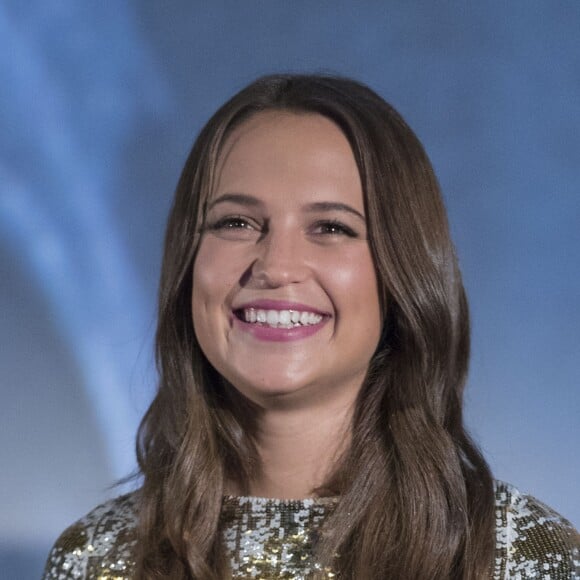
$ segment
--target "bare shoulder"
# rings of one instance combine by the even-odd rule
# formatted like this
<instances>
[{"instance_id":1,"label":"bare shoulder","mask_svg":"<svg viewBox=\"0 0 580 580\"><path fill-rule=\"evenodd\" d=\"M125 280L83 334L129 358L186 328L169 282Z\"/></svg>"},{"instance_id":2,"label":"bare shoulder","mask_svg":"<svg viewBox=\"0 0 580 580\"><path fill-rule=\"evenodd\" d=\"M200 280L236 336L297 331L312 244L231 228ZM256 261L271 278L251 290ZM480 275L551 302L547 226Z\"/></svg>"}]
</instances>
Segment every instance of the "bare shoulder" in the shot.
<instances>
[{"instance_id":1,"label":"bare shoulder","mask_svg":"<svg viewBox=\"0 0 580 580\"><path fill-rule=\"evenodd\" d=\"M110 572L119 573L114 576L121 578L133 567L132 554L136 539L135 532L137 521L136 499L137 491L108 501L95 508L85 516L65 530L56 541L49 554L45 568L43 580L63 580L71 578L96 578L101 577L100 571L106 569Z\"/></svg>"},{"instance_id":2,"label":"bare shoulder","mask_svg":"<svg viewBox=\"0 0 580 580\"><path fill-rule=\"evenodd\" d=\"M580 536L571 523L548 506L531 496L506 483L497 481L495 485L496 517L496 566L494 578L509 579L548 578L552 580L561 580L580 579Z\"/></svg>"}]
</instances>

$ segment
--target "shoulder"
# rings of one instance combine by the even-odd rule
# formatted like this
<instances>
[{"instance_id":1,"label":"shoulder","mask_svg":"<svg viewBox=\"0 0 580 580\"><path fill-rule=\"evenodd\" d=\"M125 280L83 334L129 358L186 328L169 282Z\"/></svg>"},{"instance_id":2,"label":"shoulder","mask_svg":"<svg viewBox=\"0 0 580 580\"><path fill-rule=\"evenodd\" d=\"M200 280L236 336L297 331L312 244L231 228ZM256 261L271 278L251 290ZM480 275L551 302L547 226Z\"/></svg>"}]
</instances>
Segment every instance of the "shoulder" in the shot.
<instances>
[{"instance_id":1,"label":"shoulder","mask_svg":"<svg viewBox=\"0 0 580 580\"><path fill-rule=\"evenodd\" d=\"M509 579L548 578L552 580L565 580L580 578L580 538L573 525L549 507L533 497L504 482L495 481L496 530L496 554L494 578Z\"/></svg>"},{"instance_id":2,"label":"shoulder","mask_svg":"<svg viewBox=\"0 0 580 580\"><path fill-rule=\"evenodd\" d=\"M118 578L132 567L132 552L136 540L135 533L137 521L137 491L103 503L65 530L56 541L48 557L44 573L43 580L62 580L70 578L96 578L103 577L100 570L119 571Z\"/></svg>"}]
</instances>

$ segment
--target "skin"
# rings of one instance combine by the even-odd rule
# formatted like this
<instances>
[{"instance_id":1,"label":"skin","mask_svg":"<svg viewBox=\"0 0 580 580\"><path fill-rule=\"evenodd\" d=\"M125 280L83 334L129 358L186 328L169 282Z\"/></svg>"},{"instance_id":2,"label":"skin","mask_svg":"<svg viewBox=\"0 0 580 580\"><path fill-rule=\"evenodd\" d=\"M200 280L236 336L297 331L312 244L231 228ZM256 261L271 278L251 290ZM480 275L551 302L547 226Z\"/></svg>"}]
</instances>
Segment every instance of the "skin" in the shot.
<instances>
[{"instance_id":1,"label":"skin","mask_svg":"<svg viewBox=\"0 0 580 580\"><path fill-rule=\"evenodd\" d=\"M346 137L331 120L316 114L265 112L254 116L235 130L226 142L218 168L218 180L208 203L209 208L194 267L192 300L193 322L198 342L212 365L237 389L260 407L258 445L263 465L263 476L251 486L253 494L271 497L305 497L322 482L333 461L348 441L348 427L354 404L380 336L382 319L376 276L367 237L362 187L355 159ZM289 341L259 340L233 314L241 306L262 299L297 302L325 314L320 329L311 336ZM314 206L321 202L339 204L343 207Z\"/></svg>"}]
</instances>

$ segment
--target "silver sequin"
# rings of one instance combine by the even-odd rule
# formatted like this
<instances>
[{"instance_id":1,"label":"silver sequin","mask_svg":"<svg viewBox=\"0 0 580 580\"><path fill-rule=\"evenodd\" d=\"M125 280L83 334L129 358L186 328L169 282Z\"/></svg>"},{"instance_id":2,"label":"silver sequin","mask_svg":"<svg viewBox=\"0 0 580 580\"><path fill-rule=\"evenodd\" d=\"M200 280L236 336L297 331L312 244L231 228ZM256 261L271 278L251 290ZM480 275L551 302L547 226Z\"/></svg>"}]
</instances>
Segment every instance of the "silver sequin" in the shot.
<instances>
[{"instance_id":1,"label":"silver sequin","mask_svg":"<svg viewBox=\"0 0 580 580\"><path fill-rule=\"evenodd\" d=\"M278 500L247 497L224 497L221 519L223 541L230 558L233 579L306 579L314 571L320 571L313 554L313 538L324 519L334 507L336 499ZM571 524L542 503L507 484L496 481L496 554L492 580L525 580L529 579L560 580L580 579L580 538ZM110 501L98 507L62 534L51 551L45 569L44 580L88 579L93 580L128 580L134 578L134 556L137 501L136 494L129 494ZM327 578L336 577L331 570L325 570Z\"/></svg>"}]
</instances>

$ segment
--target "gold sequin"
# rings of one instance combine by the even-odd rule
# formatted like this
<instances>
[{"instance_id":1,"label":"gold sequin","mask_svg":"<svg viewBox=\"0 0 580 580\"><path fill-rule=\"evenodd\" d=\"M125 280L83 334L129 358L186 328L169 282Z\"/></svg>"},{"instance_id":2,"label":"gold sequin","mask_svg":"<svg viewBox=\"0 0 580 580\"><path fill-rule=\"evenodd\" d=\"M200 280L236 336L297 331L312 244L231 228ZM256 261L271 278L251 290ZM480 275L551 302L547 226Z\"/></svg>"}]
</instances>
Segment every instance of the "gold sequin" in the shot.
<instances>
[{"instance_id":1,"label":"gold sequin","mask_svg":"<svg viewBox=\"0 0 580 580\"><path fill-rule=\"evenodd\" d=\"M308 578L316 569L313 553L313 542L317 532L325 518L332 511L337 501L333 499L305 500L281 500L247 497L225 497L223 505L221 519L222 536L230 557L232 578L241 580L261 578L299 579Z\"/></svg>"},{"instance_id":2,"label":"gold sequin","mask_svg":"<svg viewBox=\"0 0 580 580\"><path fill-rule=\"evenodd\" d=\"M225 497L221 515L222 537L231 562L232 578L239 580L306 579L315 571L320 572L320 566L315 562L313 546L319 528L336 504L335 499L285 501L247 497ZM580 579L580 538L570 523L542 503L504 483L496 482L496 554L492 580L515 580L538 579L565 580ZM134 558L137 499L135 494L129 494L103 504L65 531L57 541L48 558L43 580L89 579L94 580L129 580L134 578ZM330 579L338 577L333 570L325 569L325 576Z\"/></svg>"}]
</instances>

